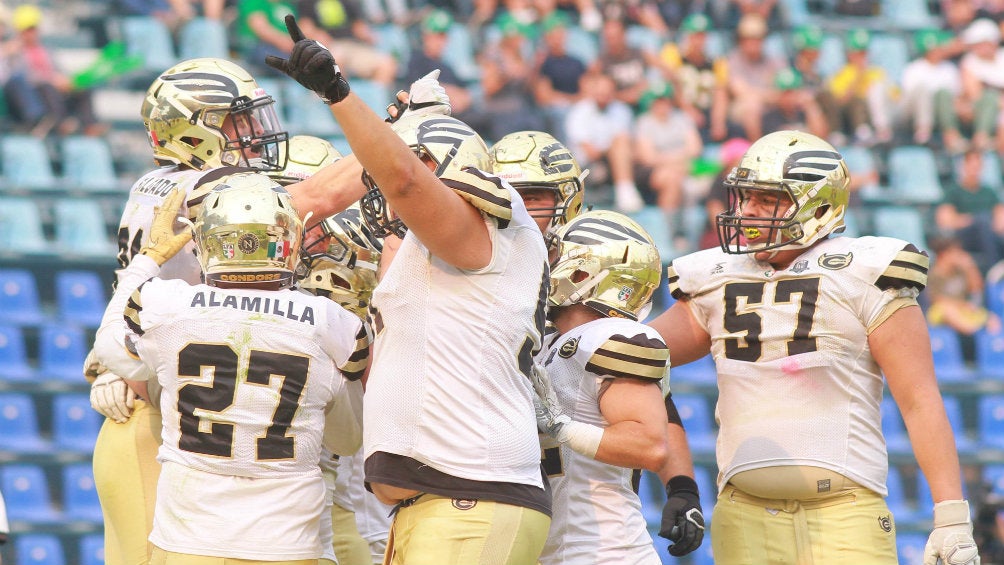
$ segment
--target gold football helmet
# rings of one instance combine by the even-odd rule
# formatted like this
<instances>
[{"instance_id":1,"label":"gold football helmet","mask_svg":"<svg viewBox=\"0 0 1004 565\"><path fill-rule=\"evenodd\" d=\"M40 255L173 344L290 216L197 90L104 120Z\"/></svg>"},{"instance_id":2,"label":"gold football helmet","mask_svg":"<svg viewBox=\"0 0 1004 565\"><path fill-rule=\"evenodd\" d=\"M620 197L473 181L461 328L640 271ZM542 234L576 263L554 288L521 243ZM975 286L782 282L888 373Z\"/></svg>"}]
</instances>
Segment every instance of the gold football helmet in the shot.
<instances>
[{"instance_id":1,"label":"gold football helmet","mask_svg":"<svg viewBox=\"0 0 1004 565\"><path fill-rule=\"evenodd\" d=\"M364 319L372 293L377 284L377 270L383 242L374 236L364 221L360 209L356 205L332 216L308 229L304 242L300 269L304 274L299 286L314 294L327 297Z\"/></svg>"},{"instance_id":2,"label":"gold football helmet","mask_svg":"<svg viewBox=\"0 0 1004 565\"><path fill-rule=\"evenodd\" d=\"M238 172L223 178L206 197L195 219L195 235L196 249L207 284L214 286L236 286L269 283L275 283L281 289L292 285L298 264L303 231L303 225L285 188L263 174L255 172Z\"/></svg>"},{"instance_id":3,"label":"gold football helmet","mask_svg":"<svg viewBox=\"0 0 1004 565\"><path fill-rule=\"evenodd\" d=\"M327 140L309 135L296 135L288 139L288 158L285 166L282 170L265 172L272 178L284 186L306 179L325 166L342 158L342 154Z\"/></svg>"},{"instance_id":4,"label":"gold football helmet","mask_svg":"<svg viewBox=\"0 0 1004 565\"><path fill-rule=\"evenodd\" d=\"M787 249L804 248L831 234L843 231L843 218L849 202L849 171L841 155L833 146L816 136L799 131L787 130L768 134L753 143L724 181L730 196L730 209L716 217L720 244L725 252L734 254L751 253L771 249ZM768 191L790 198L791 206L783 210L777 209L772 216L744 216L743 208L751 191ZM758 238L763 232L769 235L764 242L746 245L746 238Z\"/></svg>"},{"instance_id":5,"label":"gold football helmet","mask_svg":"<svg viewBox=\"0 0 1004 565\"><path fill-rule=\"evenodd\" d=\"M589 171L582 170L566 146L549 134L538 131L522 131L506 135L491 147L491 172L510 183L516 190L546 190L554 192L555 204L553 208L527 208L531 216L553 218L549 227L554 228L563 225L580 214L583 207L583 180Z\"/></svg>"},{"instance_id":6,"label":"gold football helmet","mask_svg":"<svg viewBox=\"0 0 1004 565\"><path fill-rule=\"evenodd\" d=\"M638 223L620 213L604 210L584 212L557 231L559 256L551 265L549 303L553 308L582 303L607 317L621 317L637 320L641 312L651 299L661 280L661 261L658 250L651 237Z\"/></svg>"},{"instance_id":7,"label":"gold football helmet","mask_svg":"<svg viewBox=\"0 0 1004 565\"><path fill-rule=\"evenodd\" d=\"M141 109L156 159L192 167L199 170L223 166L240 166L263 170L280 170L285 166L287 134L282 128L276 115L273 98L260 88L252 76L239 66L226 60L214 58L199 58L181 62L163 73L151 84Z\"/></svg>"},{"instance_id":8,"label":"gold football helmet","mask_svg":"<svg viewBox=\"0 0 1004 565\"><path fill-rule=\"evenodd\" d=\"M401 138L423 160L429 159L436 164L435 175L441 176L448 171L459 170L471 167L487 172L489 165L488 149L482 138L467 124L450 116L433 114L405 116L392 124L392 128ZM392 234L403 238L408 228L388 209L386 201L371 177L364 172L363 180L368 190L360 202L363 217L375 235L382 238Z\"/></svg>"}]
</instances>

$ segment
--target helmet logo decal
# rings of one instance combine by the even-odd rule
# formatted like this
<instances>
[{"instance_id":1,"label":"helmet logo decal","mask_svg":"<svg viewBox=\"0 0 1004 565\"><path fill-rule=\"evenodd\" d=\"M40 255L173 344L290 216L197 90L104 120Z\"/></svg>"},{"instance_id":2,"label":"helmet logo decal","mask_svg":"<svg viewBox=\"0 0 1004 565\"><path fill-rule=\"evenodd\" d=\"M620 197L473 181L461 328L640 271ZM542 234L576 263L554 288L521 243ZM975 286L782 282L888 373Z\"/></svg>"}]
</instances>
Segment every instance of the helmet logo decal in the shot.
<instances>
[{"instance_id":1,"label":"helmet logo decal","mask_svg":"<svg viewBox=\"0 0 1004 565\"><path fill-rule=\"evenodd\" d=\"M822 267L831 270L839 270L844 268L851 264L853 257L853 253L847 253L845 254L824 254L819 257L818 264Z\"/></svg>"},{"instance_id":2,"label":"helmet logo decal","mask_svg":"<svg viewBox=\"0 0 1004 565\"><path fill-rule=\"evenodd\" d=\"M633 292L631 288L625 286L620 289L618 293L618 300L626 303L630 299L633 294Z\"/></svg>"},{"instance_id":3,"label":"helmet logo decal","mask_svg":"<svg viewBox=\"0 0 1004 565\"><path fill-rule=\"evenodd\" d=\"M245 233L239 237L237 244L238 248L243 254L248 255L252 254L259 249L260 245L258 237L252 233Z\"/></svg>"},{"instance_id":4,"label":"helmet logo decal","mask_svg":"<svg viewBox=\"0 0 1004 565\"><path fill-rule=\"evenodd\" d=\"M221 74L198 72L182 72L160 77L165 81L171 81L178 90L189 91L195 99L205 104L211 104L228 103L239 95L238 85L229 77Z\"/></svg>"},{"instance_id":5,"label":"helmet logo decal","mask_svg":"<svg viewBox=\"0 0 1004 565\"><path fill-rule=\"evenodd\" d=\"M417 129L417 142L419 146L425 146L429 144L440 144L452 146L452 149L446 152L436 171L437 176L447 169L465 138L476 135L474 131L464 124L454 119L431 119L420 124Z\"/></svg>"},{"instance_id":6,"label":"helmet logo decal","mask_svg":"<svg viewBox=\"0 0 1004 565\"><path fill-rule=\"evenodd\" d=\"M840 166L841 157L839 153L820 150L794 152L788 156L783 166L783 178L791 180L816 182L824 178L832 171Z\"/></svg>"},{"instance_id":7,"label":"helmet logo decal","mask_svg":"<svg viewBox=\"0 0 1004 565\"><path fill-rule=\"evenodd\" d=\"M558 355L563 358L569 358L573 356L576 352L578 347L579 338L570 338L561 345L558 351Z\"/></svg>"},{"instance_id":8,"label":"helmet logo decal","mask_svg":"<svg viewBox=\"0 0 1004 565\"><path fill-rule=\"evenodd\" d=\"M235 257L235 250L233 242L224 242L220 245L222 245L223 254L224 254L226 258L231 259Z\"/></svg>"},{"instance_id":9,"label":"helmet logo decal","mask_svg":"<svg viewBox=\"0 0 1004 565\"><path fill-rule=\"evenodd\" d=\"M577 221L574 233L568 235L564 241L586 245L592 245L604 243L604 239L618 241L634 240L647 243L648 239L644 235L624 224L601 218L590 217ZM588 237L589 233L594 233L597 237Z\"/></svg>"},{"instance_id":10,"label":"helmet logo decal","mask_svg":"<svg viewBox=\"0 0 1004 565\"><path fill-rule=\"evenodd\" d=\"M573 170L574 165L572 161L572 157L570 152L566 147L559 143L554 143L543 148L540 153L540 161L543 171L547 174L552 174L565 173Z\"/></svg>"},{"instance_id":11,"label":"helmet logo decal","mask_svg":"<svg viewBox=\"0 0 1004 565\"><path fill-rule=\"evenodd\" d=\"M808 260L798 260L790 269L793 273L800 274L808 269Z\"/></svg>"}]
</instances>

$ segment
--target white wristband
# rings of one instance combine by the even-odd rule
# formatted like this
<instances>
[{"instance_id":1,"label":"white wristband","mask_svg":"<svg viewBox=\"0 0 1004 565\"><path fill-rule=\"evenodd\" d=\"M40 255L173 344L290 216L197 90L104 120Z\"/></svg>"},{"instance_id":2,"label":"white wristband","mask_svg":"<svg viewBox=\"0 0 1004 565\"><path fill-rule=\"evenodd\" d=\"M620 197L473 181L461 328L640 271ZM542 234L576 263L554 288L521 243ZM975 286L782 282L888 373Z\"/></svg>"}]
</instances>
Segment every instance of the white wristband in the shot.
<instances>
[{"instance_id":1,"label":"white wristband","mask_svg":"<svg viewBox=\"0 0 1004 565\"><path fill-rule=\"evenodd\" d=\"M573 450L579 453L595 459L604 431L603 428L591 424L575 421L571 421L563 426L559 440L563 443L565 443Z\"/></svg>"}]
</instances>

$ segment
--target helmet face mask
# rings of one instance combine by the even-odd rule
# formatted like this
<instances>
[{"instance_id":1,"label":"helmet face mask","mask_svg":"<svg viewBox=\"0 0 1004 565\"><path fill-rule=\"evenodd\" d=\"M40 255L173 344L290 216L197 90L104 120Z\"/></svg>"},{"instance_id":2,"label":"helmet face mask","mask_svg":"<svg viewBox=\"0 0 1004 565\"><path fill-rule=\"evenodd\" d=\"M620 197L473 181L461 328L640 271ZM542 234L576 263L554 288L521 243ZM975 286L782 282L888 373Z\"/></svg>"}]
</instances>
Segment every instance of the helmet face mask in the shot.
<instances>
[{"instance_id":1,"label":"helmet face mask","mask_svg":"<svg viewBox=\"0 0 1004 565\"><path fill-rule=\"evenodd\" d=\"M729 209L717 217L718 240L724 252L732 254L755 253L770 250L803 249L832 234L844 231L843 217L849 202L849 172L841 156L829 143L813 135L796 131L779 131L767 135L753 144L725 180L729 195Z\"/></svg>"},{"instance_id":2,"label":"helmet face mask","mask_svg":"<svg viewBox=\"0 0 1004 565\"><path fill-rule=\"evenodd\" d=\"M164 72L148 89L141 111L153 149L155 159L201 170L223 166L240 166L263 170L280 170L285 167L287 133L283 131L276 113L274 99L263 91L244 69L226 60L205 58L185 61Z\"/></svg>"},{"instance_id":3,"label":"helmet face mask","mask_svg":"<svg viewBox=\"0 0 1004 565\"><path fill-rule=\"evenodd\" d=\"M489 164L488 149L481 137L465 123L453 117L441 115L414 115L405 117L391 124L392 128L423 162L427 163L438 178L450 171L458 171L468 167L473 167L480 170L488 170ZM363 181L368 190L360 202L363 217L375 235L382 238L391 235L403 238L408 229L388 206L378 186L368 173L364 172Z\"/></svg>"},{"instance_id":4,"label":"helmet face mask","mask_svg":"<svg viewBox=\"0 0 1004 565\"><path fill-rule=\"evenodd\" d=\"M195 235L196 249L206 283L212 286L236 287L269 285L285 289L294 283L294 274L297 269L303 230L302 223L292 204L291 198L284 188L263 174L243 172L224 177L206 197L195 219Z\"/></svg>"},{"instance_id":5,"label":"helmet face mask","mask_svg":"<svg viewBox=\"0 0 1004 565\"><path fill-rule=\"evenodd\" d=\"M326 219L310 228L305 237L299 272L301 280L300 287L316 295L328 297L362 318L365 317L372 293L377 284L377 270L383 242L374 236L365 223L358 207L352 207Z\"/></svg>"},{"instance_id":6,"label":"helmet face mask","mask_svg":"<svg viewBox=\"0 0 1004 565\"><path fill-rule=\"evenodd\" d=\"M586 212L559 229L556 235L559 241L558 256L552 263L550 278L551 285L548 300L550 307L558 308L579 304L586 305L606 317L620 317L637 320L650 301L661 280L661 262L658 250L648 233L638 224L624 215L610 211L601 210Z\"/></svg>"}]
</instances>

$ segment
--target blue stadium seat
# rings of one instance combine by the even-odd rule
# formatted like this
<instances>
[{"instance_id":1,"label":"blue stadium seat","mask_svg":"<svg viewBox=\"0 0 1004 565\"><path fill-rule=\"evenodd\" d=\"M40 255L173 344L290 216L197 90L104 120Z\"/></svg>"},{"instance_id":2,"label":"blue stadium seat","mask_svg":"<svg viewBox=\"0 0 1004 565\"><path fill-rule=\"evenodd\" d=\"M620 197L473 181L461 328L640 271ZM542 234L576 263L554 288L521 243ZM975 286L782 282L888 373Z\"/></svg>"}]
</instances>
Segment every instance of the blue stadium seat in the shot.
<instances>
[{"instance_id":1,"label":"blue stadium seat","mask_svg":"<svg viewBox=\"0 0 1004 565\"><path fill-rule=\"evenodd\" d=\"M888 168L891 192L892 196L900 202L908 204L935 204L943 201L944 195L933 150L927 147L902 145L893 147L890 151L888 157Z\"/></svg>"},{"instance_id":2,"label":"blue stadium seat","mask_svg":"<svg viewBox=\"0 0 1004 565\"><path fill-rule=\"evenodd\" d=\"M675 257L672 238L668 224L666 212L656 206L646 206L637 212L630 214L630 217L641 225L652 238L656 245L662 259L665 262Z\"/></svg>"},{"instance_id":3,"label":"blue stadium seat","mask_svg":"<svg viewBox=\"0 0 1004 565\"><path fill-rule=\"evenodd\" d=\"M229 58L227 30L223 22L216 20L199 17L190 20L183 25L179 33L178 48L178 55L180 60L205 57L224 58Z\"/></svg>"},{"instance_id":4,"label":"blue stadium seat","mask_svg":"<svg viewBox=\"0 0 1004 565\"><path fill-rule=\"evenodd\" d=\"M283 123L288 131L293 131L299 134L326 137L339 134L341 130L327 106L319 103L315 94L292 81L282 81L282 95L286 119Z\"/></svg>"},{"instance_id":5,"label":"blue stadium seat","mask_svg":"<svg viewBox=\"0 0 1004 565\"><path fill-rule=\"evenodd\" d=\"M44 234L40 211L37 203L33 199L11 196L0 196L0 256L9 255L28 255L44 253L48 252L48 244Z\"/></svg>"},{"instance_id":6,"label":"blue stadium seat","mask_svg":"<svg viewBox=\"0 0 1004 565\"><path fill-rule=\"evenodd\" d=\"M901 30L913 30L932 27L937 29L942 25L939 19L932 14L927 0L881 0L881 14L888 23L890 28Z\"/></svg>"},{"instance_id":7,"label":"blue stadium seat","mask_svg":"<svg viewBox=\"0 0 1004 565\"><path fill-rule=\"evenodd\" d=\"M101 426L104 418L91 407L88 394L78 393L62 393L53 396L53 441L56 448L63 450L86 453L92 452Z\"/></svg>"},{"instance_id":8,"label":"blue stadium seat","mask_svg":"<svg viewBox=\"0 0 1004 565\"><path fill-rule=\"evenodd\" d=\"M82 365L90 345L86 343L84 331L75 325L46 323L40 327L39 338L39 362L38 375L40 380L58 380L78 383L83 382Z\"/></svg>"},{"instance_id":9,"label":"blue stadium seat","mask_svg":"<svg viewBox=\"0 0 1004 565\"><path fill-rule=\"evenodd\" d=\"M709 354L697 360L686 364L671 368L670 373L670 386L678 382L682 382L706 384L717 384L717 372L712 356Z\"/></svg>"},{"instance_id":10,"label":"blue stadium seat","mask_svg":"<svg viewBox=\"0 0 1004 565\"><path fill-rule=\"evenodd\" d=\"M153 16L128 16L119 19L119 28L125 43L128 55L141 55L144 61L143 68L148 71L159 72L169 68L179 61L176 55L171 34L165 23Z\"/></svg>"},{"instance_id":11,"label":"blue stadium seat","mask_svg":"<svg viewBox=\"0 0 1004 565\"><path fill-rule=\"evenodd\" d=\"M653 29L637 24L631 24L626 27L625 32L625 40L629 46L644 52L658 53L661 48L663 41L659 33Z\"/></svg>"},{"instance_id":12,"label":"blue stadium seat","mask_svg":"<svg viewBox=\"0 0 1004 565\"><path fill-rule=\"evenodd\" d=\"M479 66L475 59L475 50L472 37L465 25L453 23L447 33L447 44L444 50L443 57L444 62L451 66L461 80L471 83L480 81L481 71Z\"/></svg>"},{"instance_id":13,"label":"blue stadium seat","mask_svg":"<svg viewBox=\"0 0 1004 565\"><path fill-rule=\"evenodd\" d=\"M104 216L100 203L96 199L76 198L57 200L53 205L53 213L55 228L55 240L60 252L75 256L94 256L107 257L116 255L117 247L113 242L107 229Z\"/></svg>"},{"instance_id":14,"label":"blue stadium seat","mask_svg":"<svg viewBox=\"0 0 1004 565\"><path fill-rule=\"evenodd\" d=\"M988 283L985 288L985 303L987 308L1000 316L1004 319L1004 279Z\"/></svg>"},{"instance_id":15,"label":"blue stadium seat","mask_svg":"<svg viewBox=\"0 0 1004 565\"><path fill-rule=\"evenodd\" d=\"M405 29L398 25L394 24L375 24L371 26L378 38L377 47L383 52L392 55L398 64L398 72L399 78L404 76L404 74L407 69L407 64L411 56L411 47L409 38Z\"/></svg>"},{"instance_id":16,"label":"blue stadium seat","mask_svg":"<svg viewBox=\"0 0 1004 565\"><path fill-rule=\"evenodd\" d=\"M982 474L982 481L992 495L999 497L1004 496L1004 464L992 464L984 466Z\"/></svg>"},{"instance_id":17,"label":"blue stadium seat","mask_svg":"<svg viewBox=\"0 0 1004 565\"><path fill-rule=\"evenodd\" d=\"M352 91L356 93L368 106L380 115L384 115L387 106L392 97L385 86L373 81L364 79L353 79L352 86Z\"/></svg>"},{"instance_id":18,"label":"blue stadium seat","mask_svg":"<svg viewBox=\"0 0 1004 565\"><path fill-rule=\"evenodd\" d=\"M61 521L61 516L52 503L49 485L45 474L41 466L30 464L11 464L0 468L0 489L3 493L6 505L9 520L40 523L49 522L57 522Z\"/></svg>"},{"instance_id":19,"label":"blue stadium seat","mask_svg":"<svg viewBox=\"0 0 1004 565\"><path fill-rule=\"evenodd\" d=\"M114 191L120 188L120 183L115 171L111 150L106 140L98 137L75 135L62 137L60 151L61 157L63 178L67 183L69 188L75 188L94 191Z\"/></svg>"},{"instance_id":20,"label":"blue stadium seat","mask_svg":"<svg viewBox=\"0 0 1004 565\"><path fill-rule=\"evenodd\" d=\"M902 532L896 534L896 541L899 563L902 565L922 565L924 561L924 551L928 535L917 532Z\"/></svg>"},{"instance_id":21,"label":"blue stadium seat","mask_svg":"<svg viewBox=\"0 0 1004 565\"><path fill-rule=\"evenodd\" d=\"M705 396L698 394L674 394L673 399L687 434L688 442L695 454L713 454L715 449L716 433L708 400Z\"/></svg>"},{"instance_id":22,"label":"blue stadium seat","mask_svg":"<svg viewBox=\"0 0 1004 565\"><path fill-rule=\"evenodd\" d=\"M31 366L26 351L23 330L18 326L0 323L0 381L31 381L36 373Z\"/></svg>"},{"instance_id":23,"label":"blue stadium seat","mask_svg":"<svg viewBox=\"0 0 1004 565\"><path fill-rule=\"evenodd\" d=\"M709 523L717 498L717 491L716 478L714 470L700 465L694 465L694 477L698 487L702 508L702 512L705 518L705 522Z\"/></svg>"},{"instance_id":24,"label":"blue stadium seat","mask_svg":"<svg viewBox=\"0 0 1004 565\"><path fill-rule=\"evenodd\" d=\"M14 541L18 565L66 565L66 560L63 548L58 535L37 533L15 536Z\"/></svg>"},{"instance_id":25,"label":"blue stadium seat","mask_svg":"<svg viewBox=\"0 0 1004 565\"><path fill-rule=\"evenodd\" d=\"M894 521L897 524L914 522L917 518L918 514L914 501L907 496L904 489L903 479L899 469L890 465L887 476L887 488L888 492L886 500L887 505L893 515Z\"/></svg>"},{"instance_id":26,"label":"blue stadium seat","mask_svg":"<svg viewBox=\"0 0 1004 565\"><path fill-rule=\"evenodd\" d=\"M907 431L898 408L894 400L890 397L884 397L880 405L881 419L881 427L886 443L889 453L902 454L912 453L912 449Z\"/></svg>"},{"instance_id":27,"label":"blue stadium seat","mask_svg":"<svg viewBox=\"0 0 1004 565\"><path fill-rule=\"evenodd\" d=\"M871 63L885 70L890 81L900 84L903 71L911 58L906 40L899 34L877 33L872 35L868 48L868 56Z\"/></svg>"},{"instance_id":28,"label":"blue stadium seat","mask_svg":"<svg viewBox=\"0 0 1004 565\"><path fill-rule=\"evenodd\" d=\"M878 183L878 162L871 150L865 147L854 145L839 147L839 151L843 157L853 178L864 178L870 175L874 175L875 181L861 187L857 192L865 202L874 203L886 203L890 199L886 189Z\"/></svg>"},{"instance_id":29,"label":"blue stadium seat","mask_svg":"<svg viewBox=\"0 0 1004 565\"><path fill-rule=\"evenodd\" d=\"M52 189L57 187L56 177L48 150L43 140L34 136L25 134L7 134L0 139L0 161L3 175L7 183L12 187L36 190L45 190Z\"/></svg>"},{"instance_id":30,"label":"blue stadium seat","mask_svg":"<svg viewBox=\"0 0 1004 565\"><path fill-rule=\"evenodd\" d=\"M974 336L977 366L977 370L982 378L997 379L1004 379L1004 333L993 334L985 330L977 332Z\"/></svg>"},{"instance_id":31,"label":"blue stadium seat","mask_svg":"<svg viewBox=\"0 0 1004 565\"><path fill-rule=\"evenodd\" d=\"M829 78L842 68L846 63L846 57L844 49L843 40L840 36L832 33L825 33L819 52L819 58L817 62L817 68L823 77Z\"/></svg>"},{"instance_id":32,"label":"blue stadium seat","mask_svg":"<svg viewBox=\"0 0 1004 565\"><path fill-rule=\"evenodd\" d=\"M925 221L919 210L911 206L878 206L872 213L872 222L874 235L899 238L908 241L923 250L927 250L926 242Z\"/></svg>"},{"instance_id":33,"label":"blue stadium seat","mask_svg":"<svg viewBox=\"0 0 1004 565\"><path fill-rule=\"evenodd\" d=\"M662 509L666 500L665 487L657 475L648 471L642 471L640 476L638 494L642 507L641 511L648 525L658 527L661 522Z\"/></svg>"},{"instance_id":34,"label":"blue stadium seat","mask_svg":"<svg viewBox=\"0 0 1004 565\"><path fill-rule=\"evenodd\" d=\"M55 277L56 297L59 318L66 321L90 327L96 327L100 324L107 302L107 294L105 288L105 284L96 272L84 270L65 270L57 273Z\"/></svg>"},{"instance_id":35,"label":"blue stadium seat","mask_svg":"<svg viewBox=\"0 0 1004 565\"><path fill-rule=\"evenodd\" d=\"M978 432L979 440L988 447L999 448L1004 448L1004 395L984 395L979 398Z\"/></svg>"},{"instance_id":36,"label":"blue stadium seat","mask_svg":"<svg viewBox=\"0 0 1004 565\"><path fill-rule=\"evenodd\" d=\"M63 508L67 519L98 523L103 522L103 515L95 485L91 462L65 465L62 470L62 480Z\"/></svg>"},{"instance_id":37,"label":"blue stadium seat","mask_svg":"<svg viewBox=\"0 0 1004 565\"><path fill-rule=\"evenodd\" d=\"M44 320L45 316L40 303L36 278L32 272L24 269L0 269L0 320L21 325L36 324Z\"/></svg>"},{"instance_id":38,"label":"blue stadium seat","mask_svg":"<svg viewBox=\"0 0 1004 565\"><path fill-rule=\"evenodd\" d=\"M104 536L101 534L88 534L81 536L79 544L80 565L105 565Z\"/></svg>"},{"instance_id":39,"label":"blue stadium seat","mask_svg":"<svg viewBox=\"0 0 1004 565\"><path fill-rule=\"evenodd\" d=\"M587 66L596 60L599 52L599 46L598 41L595 35L577 25L571 24L566 27L566 49L569 55L578 59Z\"/></svg>"},{"instance_id":40,"label":"blue stadium seat","mask_svg":"<svg viewBox=\"0 0 1004 565\"><path fill-rule=\"evenodd\" d=\"M40 434L37 411L34 401L29 394L17 392L5 392L0 394L0 450L13 452L30 453L45 453L52 450L52 444Z\"/></svg>"},{"instance_id":41,"label":"blue stadium seat","mask_svg":"<svg viewBox=\"0 0 1004 565\"><path fill-rule=\"evenodd\" d=\"M804 25L809 23L811 18L811 14L807 0L782 0L778 3L782 16L788 28Z\"/></svg>"},{"instance_id":42,"label":"blue stadium seat","mask_svg":"<svg viewBox=\"0 0 1004 565\"><path fill-rule=\"evenodd\" d=\"M948 326L928 326L935 369L938 380L944 382L955 382L973 379L974 374L966 365L963 355L960 336L954 329Z\"/></svg>"}]
</instances>

